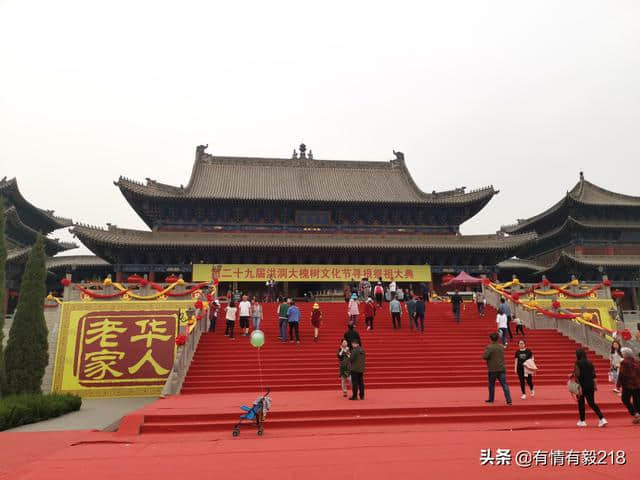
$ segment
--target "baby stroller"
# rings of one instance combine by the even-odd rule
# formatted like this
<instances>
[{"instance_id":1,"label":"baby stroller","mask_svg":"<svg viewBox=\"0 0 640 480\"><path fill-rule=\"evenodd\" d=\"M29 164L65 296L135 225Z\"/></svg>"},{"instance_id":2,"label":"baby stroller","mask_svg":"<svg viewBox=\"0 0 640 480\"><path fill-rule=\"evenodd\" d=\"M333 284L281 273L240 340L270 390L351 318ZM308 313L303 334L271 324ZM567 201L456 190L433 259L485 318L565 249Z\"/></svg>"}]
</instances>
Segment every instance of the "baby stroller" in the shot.
<instances>
[{"instance_id":1,"label":"baby stroller","mask_svg":"<svg viewBox=\"0 0 640 480\"><path fill-rule=\"evenodd\" d=\"M240 426L244 420L251 421L253 420L259 436L263 436L263 424L266 418L267 414L271 407L272 401L270 397L269 398L270 389L268 388L265 394L255 400L252 407L245 406L241 406L241 409L247 413L241 415L238 423L234 425L232 432L233 437L240 435Z\"/></svg>"}]
</instances>

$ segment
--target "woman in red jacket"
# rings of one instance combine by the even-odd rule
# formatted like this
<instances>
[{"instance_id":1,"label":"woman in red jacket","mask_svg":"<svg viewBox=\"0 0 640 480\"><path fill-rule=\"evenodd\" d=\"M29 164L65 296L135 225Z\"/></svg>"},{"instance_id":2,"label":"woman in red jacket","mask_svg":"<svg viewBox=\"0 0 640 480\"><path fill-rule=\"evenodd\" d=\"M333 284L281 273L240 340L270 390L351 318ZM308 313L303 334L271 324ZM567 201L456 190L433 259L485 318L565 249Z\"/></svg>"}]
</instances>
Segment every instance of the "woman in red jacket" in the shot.
<instances>
[{"instance_id":1,"label":"woman in red jacket","mask_svg":"<svg viewBox=\"0 0 640 480\"><path fill-rule=\"evenodd\" d=\"M364 314L365 312L365 322L368 330L373 330L373 321L375 314L376 308L372 298L369 297L365 303Z\"/></svg>"},{"instance_id":2,"label":"woman in red jacket","mask_svg":"<svg viewBox=\"0 0 640 480\"><path fill-rule=\"evenodd\" d=\"M314 339L313 337L314 342L318 342L319 330L321 323L322 318L322 314L318 303L314 303L311 314L311 322L314 329Z\"/></svg>"}]
</instances>

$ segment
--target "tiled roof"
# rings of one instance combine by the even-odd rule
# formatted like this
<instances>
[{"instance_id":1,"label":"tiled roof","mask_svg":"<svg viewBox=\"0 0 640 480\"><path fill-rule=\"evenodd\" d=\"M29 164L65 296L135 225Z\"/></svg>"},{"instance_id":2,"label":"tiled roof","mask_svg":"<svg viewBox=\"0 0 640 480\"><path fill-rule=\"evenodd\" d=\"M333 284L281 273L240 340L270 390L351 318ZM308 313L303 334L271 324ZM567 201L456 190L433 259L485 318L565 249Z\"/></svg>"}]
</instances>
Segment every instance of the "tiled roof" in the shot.
<instances>
[{"instance_id":1,"label":"tiled roof","mask_svg":"<svg viewBox=\"0 0 640 480\"><path fill-rule=\"evenodd\" d=\"M15 206L18 211L21 215L23 221L34 229L46 234L51 232L57 229L71 226L73 223L71 219L64 218L55 216L53 210L44 210L36 207L25 199L20 192L15 178L9 180L5 177L0 180L0 196L5 198L5 207Z\"/></svg>"},{"instance_id":2,"label":"tiled roof","mask_svg":"<svg viewBox=\"0 0 640 480\"><path fill-rule=\"evenodd\" d=\"M206 247L210 248L223 247L315 248L342 248L407 249L453 251L458 250L480 250L509 251L527 244L536 238L535 234L516 235L507 237L499 235L440 235L416 233L406 234L343 234L301 233L278 233L178 232L155 232L115 228L103 229L85 226L77 226L72 229L72 233L89 246L97 244L127 247L173 248Z\"/></svg>"},{"instance_id":3,"label":"tiled roof","mask_svg":"<svg viewBox=\"0 0 640 480\"><path fill-rule=\"evenodd\" d=\"M558 261L559 262L562 260L581 265L596 267L600 266L607 267L636 268L640 267L640 255L575 255L564 252Z\"/></svg>"},{"instance_id":4,"label":"tiled roof","mask_svg":"<svg viewBox=\"0 0 640 480\"><path fill-rule=\"evenodd\" d=\"M534 230L537 222L560 210L569 204L569 202L576 202L588 206L640 207L640 197L625 195L610 191L596 185L588 181L581 175L579 182L568 192L564 198L548 209L539 214L528 219L520 220L514 225L504 226L500 229L506 233L521 233ZM588 222L580 221L586 225ZM592 224L601 223L593 221Z\"/></svg>"},{"instance_id":5,"label":"tiled roof","mask_svg":"<svg viewBox=\"0 0 640 480\"><path fill-rule=\"evenodd\" d=\"M198 151L190 179L185 188L168 185L148 179L146 185L121 177L116 183L125 195L134 194L148 197L165 198L263 200L281 200L327 202L429 203L445 205L462 205L477 202L487 202L498 192L491 186L467 193L460 189L444 192L425 193L417 187L406 167L404 160L393 160L388 162L323 160L214 156Z\"/></svg>"},{"instance_id":6,"label":"tiled roof","mask_svg":"<svg viewBox=\"0 0 640 480\"><path fill-rule=\"evenodd\" d=\"M8 249L7 254L7 263L16 262L26 257L30 251L32 247L19 247L15 248Z\"/></svg>"},{"instance_id":7,"label":"tiled roof","mask_svg":"<svg viewBox=\"0 0 640 480\"><path fill-rule=\"evenodd\" d=\"M111 264L100 257L93 255L78 255L72 256L59 256L48 258L46 262L46 268L49 270L56 270L71 267L80 268L109 266Z\"/></svg>"},{"instance_id":8,"label":"tiled roof","mask_svg":"<svg viewBox=\"0 0 640 480\"><path fill-rule=\"evenodd\" d=\"M615 219L591 220L579 220L572 217L568 216L564 223L558 227L548 231L538 237L537 241L539 242L554 237L560 233L567 231L573 228L581 229L600 230L640 230L640 222L630 221L627 222Z\"/></svg>"},{"instance_id":9,"label":"tiled roof","mask_svg":"<svg viewBox=\"0 0 640 480\"><path fill-rule=\"evenodd\" d=\"M16 243L23 243L27 245L32 245L36 240L40 233L24 223L22 221L14 205L4 210L6 221L6 228L5 232L8 238L15 236ZM44 236L45 250L48 255L53 255L60 252L78 247L75 243L64 242Z\"/></svg>"},{"instance_id":10,"label":"tiled roof","mask_svg":"<svg viewBox=\"0 0 640 480\"><path fill-rule=\"evenodd\" d=\"M519 270L517 271L528 270L534 272L547 268L530 260L515 258L502 261L496 265L500 270L504 271Z\"/></svg>"}]
</instances>

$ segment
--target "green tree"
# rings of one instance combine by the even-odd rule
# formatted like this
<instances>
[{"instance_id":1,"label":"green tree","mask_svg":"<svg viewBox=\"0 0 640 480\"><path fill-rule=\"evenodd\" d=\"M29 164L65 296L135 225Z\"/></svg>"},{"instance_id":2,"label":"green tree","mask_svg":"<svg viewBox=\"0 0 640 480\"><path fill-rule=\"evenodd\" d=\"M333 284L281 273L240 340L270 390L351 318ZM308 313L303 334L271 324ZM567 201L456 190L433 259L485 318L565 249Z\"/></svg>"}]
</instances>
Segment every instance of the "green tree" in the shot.
<instances>
[{"instance_id":1,"label":"green tree","mask_svg":"<svg viewBox=\"0 0 640 480\"><path fill-rule=\"evenodd\" d=\"M26 264L21 284L18 302L5 353L5 363L8 394L31 393L40 393L42 380L48 361L48 333L44 317L44 302L46 291L46 272L44 242L41 234L32 248Z\"/></svg>"},{"instance_id":2,"label":"green tree","mask_svg":"<svg viewBox=\"0 0 640 480\"><path fill-rule=\"evenodd\" d=\"M3 395L6 389L6 381L4 363L4 359L3 342L4 336L3 332L5 319L5 312L4 307L5 299L6 277L6 264L7 252L5 238L5 225L4 204L4 200L0 197L0 397Z\"/></svg>"}]
</instances>

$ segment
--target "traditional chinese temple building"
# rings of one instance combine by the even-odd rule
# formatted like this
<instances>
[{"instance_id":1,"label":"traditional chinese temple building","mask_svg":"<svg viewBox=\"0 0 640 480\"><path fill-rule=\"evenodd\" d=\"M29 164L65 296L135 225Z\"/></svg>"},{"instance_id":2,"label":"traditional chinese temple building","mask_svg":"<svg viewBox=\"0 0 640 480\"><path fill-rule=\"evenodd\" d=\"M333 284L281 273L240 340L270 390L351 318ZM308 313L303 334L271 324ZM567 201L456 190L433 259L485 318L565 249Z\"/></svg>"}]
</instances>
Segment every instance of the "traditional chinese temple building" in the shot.
<instances>
[{"instance_id":1,"label":"traditional chinese temple building","mask_svg":"<svg viewBox=\"0 0 640 480\"><path fill-rule=\"evenodd\" d=\"M468 192L464 187L442 192L424 192L415 184L400 152L390 161L343 161L314 159L304 144L289 158L258 158L214 156L205 152L206 146L198 146L190 179L186 185L174 186L148 179L144 184L122 177L115 183L131 206L148 226L149 230L132 230L110 225L106 229L83 225L74 226L72 232L92 251L112 264L116 273L147 273L151 275L179 272L189 276L193 264L217 264L430 265L436 281L442 273L456 272L462 269L472 273L491 273L498 262L519 253L535 239L535 233L504 235L460 235L459 226L480 211L497 192L492 186Z\"/></svg>"},{"instance_id":2,"label":"traditional chinese temple building","mask_svg":"<svg viewBox=\"0 0 640 480\"><path fill-rule=\"evenodd\" d=\"M9 180L5 177L0 182L0 197L4 200L5 236L7 248L7 277L8 305L5 305L5 311L10 311L16 300L24 266L29 253L39 234L45 235L45 252L49 256L78 247L74 243L62 242L46 235L56 230L71 226L72 220L55 216L53 211L40 209L32 204L23 197L18 187L16 179Z\"/></svg>"},{"instance_id":3,"label":"traditional chinese temple building","mask_svg":"<svg viewBox=\"0 0 640 480\"><path fill-rule=\"evenodd\" d=\"M525 233L537 233L535 241L528 243L520 259L511 259L498 264L503 277L513 273L538 281L543 274L553 280L562 281L573 275L584 280L599 280L604 273L612 280L614 287L626 288L630 294L629 305L638 308L637 289L640 285L640 197L625 195L609 191L586 180L581 171L579 181L560 201L538 215L525 220L520 220L514 225L502 227L502 231L510 235L521 235Z\"/></svg>"}]
</instances>

